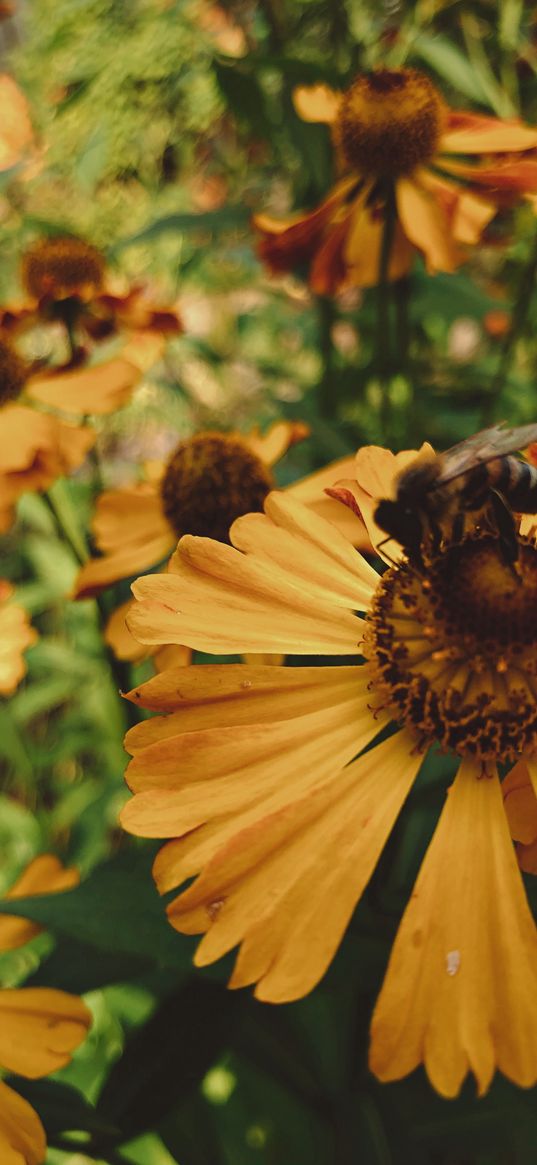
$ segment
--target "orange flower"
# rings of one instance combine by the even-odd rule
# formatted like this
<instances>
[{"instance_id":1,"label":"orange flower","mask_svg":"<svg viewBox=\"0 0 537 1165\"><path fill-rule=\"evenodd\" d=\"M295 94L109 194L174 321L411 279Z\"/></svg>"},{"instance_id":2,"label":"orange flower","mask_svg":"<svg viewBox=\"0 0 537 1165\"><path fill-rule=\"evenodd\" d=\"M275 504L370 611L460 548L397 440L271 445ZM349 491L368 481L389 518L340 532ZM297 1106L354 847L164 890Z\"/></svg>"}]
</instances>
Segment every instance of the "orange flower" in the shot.
<instances>
[{"instance_id":1,"label":"orange flower","mask_svg":"<svg viewBox=\"0 0 537 1165\"><path fill-rule=\"evenodd\" d=\"M91 1022L91 1014L79 997L55 989L24 988L0 990L0 1064L3 1070L32 1079L38 1079L60 1069L69 1063L72 1053L84 1039ZM4 1082L0 1082L0 1159L3 1165L42 1165L46 1155L46 1138L40 1119L29 1103ZM61 869L60 863L50 855L44 855L32 863L6 897L15 897L34 892L47 892L66 888L75 882L75 871ZM1 916L0 921L0 950L10 950L35 933L34 927L23 920Z\"/></svg>"},{"instance_id":2,"label":"orange flower","mask_svg":"<svg viewBox=\"0 0 537 1165\"><path fill-rule=\"evenodd\" d=\"M203 652L355 656L356 663L343 666L270 668L258 665L207 665L167 670L129 694L132 701L162 714L133 727L125 742L133 757L126 775L134 796L122 813L123 826L136 835L169 839L156 858L154 875L163 894L189 883L168 907L170 921L179 932L203 935L194 960L202 966L239 947L230 987L254 984L257 997L276 1003L300 998L315 986L332 960L429 748L439 745L453 756L456 775L402 922L372 1021L371 1068L381 1080L397 1080L423 1063L434 1087L447 1098L456 1095L470 1070L484 1094L497 1068L521 1087L537 1081L537 939L509 833L496 766L524 760L536 788L537 705L532 681L536 642L537 545L520 539L520 581L515 581L499 553L497 536L482 527L468 528L462 543L429 553L423 577L403 558L379 576L337 529L285 493L271 493L262 514L247 514L232 525L229 546L205 538L183 537L166 573L138 579L132 588L137 601L129 620L134 635L146 644L183 643ZM367 449L357 453L352 489L369 522L376 498L389 496L395 477L416 454Z\"/></svg>"},{"instance_id":3,"label":"orange flower","mask_svg":"<svg viewBox=\"0 0 537 1165\"><path fill-rule=\"evenodd\" d=\"M537 147L537 130L523 124L449 109L428 78L413 69L383 69L359 76L345 93L335 93L323 85L298 89L295 94L296 109L305 120L330 124L342 176L322 203L311 212L280 220L260 213L253 220L261 234L260 255L273 272L289 271L308 263L310 288L318 294L331 295L346 285L370 286L378 282L385 221L393 202L396 219L387 277L397 279L408 271L415 251L422 252L429 272L453 271L465 257L465 247L476 244L499 206L537 191L537 160L525 153ZM472 155L471 162L460 162L460 155Z\"/></svg>"},{"instance_id":4,"label":"orange flower","mask_svg":"<svg viewBox=\"0 0 537 1165\"><path fill-rule=\"evenodd\" d=\"M4 171L12 168L22 161L28 153L33 142L33 134L27 101L20 89L8 74L0 74L0 105L2 109L2 125L0 131L0 170Z\"/></svg>"},{"instance_id":5,"label":"orange flower","mask_svg":"<svg viewBox=\"0 0 537 1165\"><path fill-rule=\"evenodd\" d=\"M157 565L171 554L181 533L205 534L227 542L229 528L236 517L253 509L259 510L273 483L270 467L285 454L290 445L307 435L307 428L295 422L275 422L264 436L257 429L246 435L203 432L181 442L167 464L156 464L151 467L151 480L102 494L98 502L93 528L95 541L102 554L81 567L75 587L75 598L88 598L120 580L134 576L137 572ZM366 540L363 524L324 495L325 474L329 480L328 471L323 471L290 488L315 507L337 513L357 540ZM135 661L148 653L132 637L125 623L131 603L124 603L111 617L104 637L119 658ZM351 458L337 464L330 480L348 471Z\"/></svg>"},{"instance_id":6,"label":"orange flower","mask_svg":"<svg viewBox=\"0 0 537 1165\"><path fill-rule=\"evenodd\" d=\"M139 283L119 294L106 284L106 266L104 256L91 244L71 236L40 239L26 251L22 259L22 281L29 298L26 302L5 307L0 314L0 327L7 333L25 330L40 321L61 321L65 326L71 350L71 364L76 364L85 353L79 342L83 336L94 341L103 339L116 332L153 333L161 337L163 347L165 335L177 335L183 330L176 307L163 307L154 303L146 287Z\"/></svg>"},{"instance_id":7,"label":"orange flower","mask_svg":"<svg viewBox=\"0 0 537 1165\"><path fill-rule=\"evenodd\" d=\"M29 619L23 608L9 601L14 590L6 580L0 579L0 695L4 696L12 694L27 671L23 652L37 640L37 633L29 624Z\"/></svg>"},{"instance_id":8,"label":"orange flower","mask_svg":"<svg viewBox=\"0 0 537 1165\"><path fill-rule=\"evenodd\" d=\"M45 413L14 403L0 410L0 533L8 529L14 517L14 507L19 497L26 492L46 490L59 477L69 473L82 464L88 450L96 439L93 429L77 427L60 420L51 414Z\"/></svg>"}]
</instances>

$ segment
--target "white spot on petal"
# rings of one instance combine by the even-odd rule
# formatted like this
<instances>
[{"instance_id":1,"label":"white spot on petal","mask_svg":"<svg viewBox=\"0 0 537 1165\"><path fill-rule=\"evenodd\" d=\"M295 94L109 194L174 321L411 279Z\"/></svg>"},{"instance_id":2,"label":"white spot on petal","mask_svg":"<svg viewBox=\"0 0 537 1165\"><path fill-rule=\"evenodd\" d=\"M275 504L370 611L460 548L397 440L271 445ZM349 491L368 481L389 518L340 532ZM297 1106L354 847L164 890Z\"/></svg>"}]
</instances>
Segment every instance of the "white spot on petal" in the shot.
<instances>
[{"instance_id":1,"label":"white spot on petal","mask_svg":"<svg viewBox=\"0 0 537 1165\"><path fill-rule=\"evenodd\" d=\"M453 976L457 973L460 967L461 959L460 950L454 950L448 952L446 956L446 970L448 975Z\"/></svg>"}]
</instances>

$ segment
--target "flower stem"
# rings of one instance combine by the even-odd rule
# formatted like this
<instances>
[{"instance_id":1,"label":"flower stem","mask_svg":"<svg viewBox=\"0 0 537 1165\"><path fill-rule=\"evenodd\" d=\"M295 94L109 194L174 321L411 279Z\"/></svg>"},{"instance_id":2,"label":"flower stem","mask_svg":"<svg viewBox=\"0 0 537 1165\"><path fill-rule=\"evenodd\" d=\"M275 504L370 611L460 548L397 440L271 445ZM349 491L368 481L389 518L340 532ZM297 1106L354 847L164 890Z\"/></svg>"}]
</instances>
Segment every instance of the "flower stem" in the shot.
<instances>
[{"instance_id":1,"label":"flower stem","mask_svg":"<svg viewBox=\"0 0 537 1165\"><path fill-rule=\"evenodd\" d=\"M387 190L384 214L384 224L380 251L377 292L376 364L382 393L380 412L383 439L388 441L390 420L389 375L391 364L390 311L390 293L389 268L394 239L397 214L394 185L390 183Z\"/></svg>"},{"instance_id":2,"label":"flower stem","mask_svg":"<svg viewBox=\"0 0 537 1165\"><path fill-rule=\"evenodd\" d=\"M332 338L332 331L335 315L333 302L329 298L322 296L317 296L319 348L322 366L319 388L318 402L319 412L323 419L330 420L336 416L337 411L336 407L337 403L334 369L334 350Z\"/></svg>"},{"instance_id":3,"label":"flower stem","mask_svg":"<svg viewBox=\"0 0 537 1165\"><path fill-rule=\"evenodd\" d=\"M495 409L496 398L501 389L508 374L517 342L523 331L529 312L537 275L537 231L529 259L522 272L512 312L510 326L504 339L497 371L493 379L490 400L486 412L485 420L492 419Z\"/></svg>"}]
</instances>

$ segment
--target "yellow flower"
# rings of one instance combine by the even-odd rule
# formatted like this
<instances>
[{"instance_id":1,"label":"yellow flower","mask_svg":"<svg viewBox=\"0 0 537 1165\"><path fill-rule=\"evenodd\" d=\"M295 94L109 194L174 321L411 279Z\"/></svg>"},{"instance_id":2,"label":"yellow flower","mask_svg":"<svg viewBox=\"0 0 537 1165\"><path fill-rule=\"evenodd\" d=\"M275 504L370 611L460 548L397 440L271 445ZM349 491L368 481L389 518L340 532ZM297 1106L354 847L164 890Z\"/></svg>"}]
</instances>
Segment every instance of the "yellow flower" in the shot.
<instances>
[{"instance_id":1,"label":"yellow flower","mask_svg":"<svg viewBox=\"0 0 537 1165\"><path fill-rule=\"evenodd\" d=\"M263 513L242 516L230 530L231 546L196 537L181 539L167 574L140 578L132 587L137 601L130 628L143 644L182 643L209 653L275 652L355 657L357 663L338 666L273 668L251 665L210 665L165 671L130 694L132 701L166 715L144 721L129 732L126 745L133 756L126 778L135 795L122 814L124 828L138 835L170 839L157 856L154 873L161 893L199 875L168 907L170 922L183 933L203 933L195 963L203 966L239 946L231 987L255 984L258 998L275 1003L297 999L313 988L328 968L428 750L438 742L459 760L459 768L398 933L372 1023L371 1068L381 1080L397 1080L423 1062L432 1084L444 1096L456 1096L468 1071L475 1074L480 1094L486 1091L496 1068L522 1087L537 1081L537 938L512 847L496 765L524 758L532 780L537 782L537 704L532 683L536 625L537 550L532 542L520 540L520 584L502 562L495 534L476 528L429 562L425 580L403 559L380 577L336 528L286 494L271 493ZM388 496L394 477L415 455L365 449L356 457L354 491L369 523L375 497Z\"/></svg>"},{"instance_id":2,"label":"yellow flower","mask_svg":"<svg viewBox=\"0 0 537 1165\"><path fill-rule=\"evenodd\" d=\"M429 272L453 271L464 258L467 246L476 244L499 207L537 191L537 160L525 153L537 147L537 130L519 123L449 109L429 79L414 69L382 69L359 76L345 93L335 93L323 85L298 89L295 94L296 109L305 120L330 124L342 175L325 200L315 210L280 220L259 213L253 220L261 235L260 255L274 273L292 270L299 264L309 264L309 282L315 293L329 295L348 284L368 286L377 283L387 205L395 203L396 219L388 276L397 280L409 270L415 251L422 252ZM471 162L460 161L460 156L471 155Z\"/></svg>"},{"instance_id":3,"label":"yellow flower","mask_svg":"<svg viewBox=\"0 0 537 1165\"><path fill-rule=\"evenodd\" d=\"M12 694L26 673L26 665L23 653L37 640L37 632L30 626L27 613L22 607L10 601L14 589L6 580L0 579L0 697Z\"/></svg>"},{"instance_id":4,"label":"yellow flower","mask_svg":"<svg viewBox=\"0 0 537 1165\"><path fill-rule=\"evenodd\" d=\"M91 1022L91 1014L79 997L55 989L17 988L0 990L0 1066L3 1070L32 1079L37 1079L63 1068L71 1060L71 1054L84 1039ZM46 1153L46 1141L43 1127L37 1114L28 1102L4 1082L0 1082L0 1159L3 1165L43 1165ZM66 888L74 883L72 871L62 870L59 862L50 855L44 855L30 865L6 897L15 897L34 892L47 892ZM0 918L0 951L8 950L26 940L23 934L24 920L13 919L13 923L22 925L16 934L5 916Z\"/></svg>"},{"instance_id":5,"label":"yellow flower","mask_svg":"<svg viewBox=\"0 0 537 1165\"><path fill-rule=\"evenodd\" d=\"M181 533L205 534L226 542L230 525L239 516L252 510L261 510L264 499L273 484L271 466L284 455L290 446L307 435L307 427L298 422L278 421L263 435L256 429L245 435L204 432L180 442L168 462L148 465L150 479L140 484L103 493L98 502L93 528L95 543L102 554L81 568L75 587L75 598L85 598L97 594L104 588L159 563L170 556ZM132 637L124 621L132 604L124 603L111 617L104 637L118 657L135 661L148 653ZM319 471L293 488L312 506L331 507L330 512L341 510L342 521L349 522L349 514L323 493L326 471ZM367 537L362 523L350 514L351 529L357 541L367 545ZM338 463L341 475L349 471L350 457ZM187 651L183 662L188 662L191 654Z\"/></svg>"}]
</instances>

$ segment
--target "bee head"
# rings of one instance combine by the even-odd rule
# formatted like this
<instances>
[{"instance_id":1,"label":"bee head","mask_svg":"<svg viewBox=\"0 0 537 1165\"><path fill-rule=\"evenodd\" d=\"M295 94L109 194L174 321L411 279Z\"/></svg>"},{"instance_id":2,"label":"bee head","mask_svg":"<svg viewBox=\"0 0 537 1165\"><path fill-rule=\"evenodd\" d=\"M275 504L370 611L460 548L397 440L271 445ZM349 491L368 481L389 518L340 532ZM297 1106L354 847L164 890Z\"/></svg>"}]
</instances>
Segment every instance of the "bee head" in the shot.
<instances>
[{"instance_id":1,"label":"bee head","mask_svg":"<svg viewBox=\"0 0 537 1165\"><path fill-rule=\"evenodd\" d=\"M419 512L413 507L407 506L402 502L384 499L378 502L374 515L375 522L391 537L400 543L406 551L419 557L422 537L422 523Z\"/></svg>"}]
</instances>

